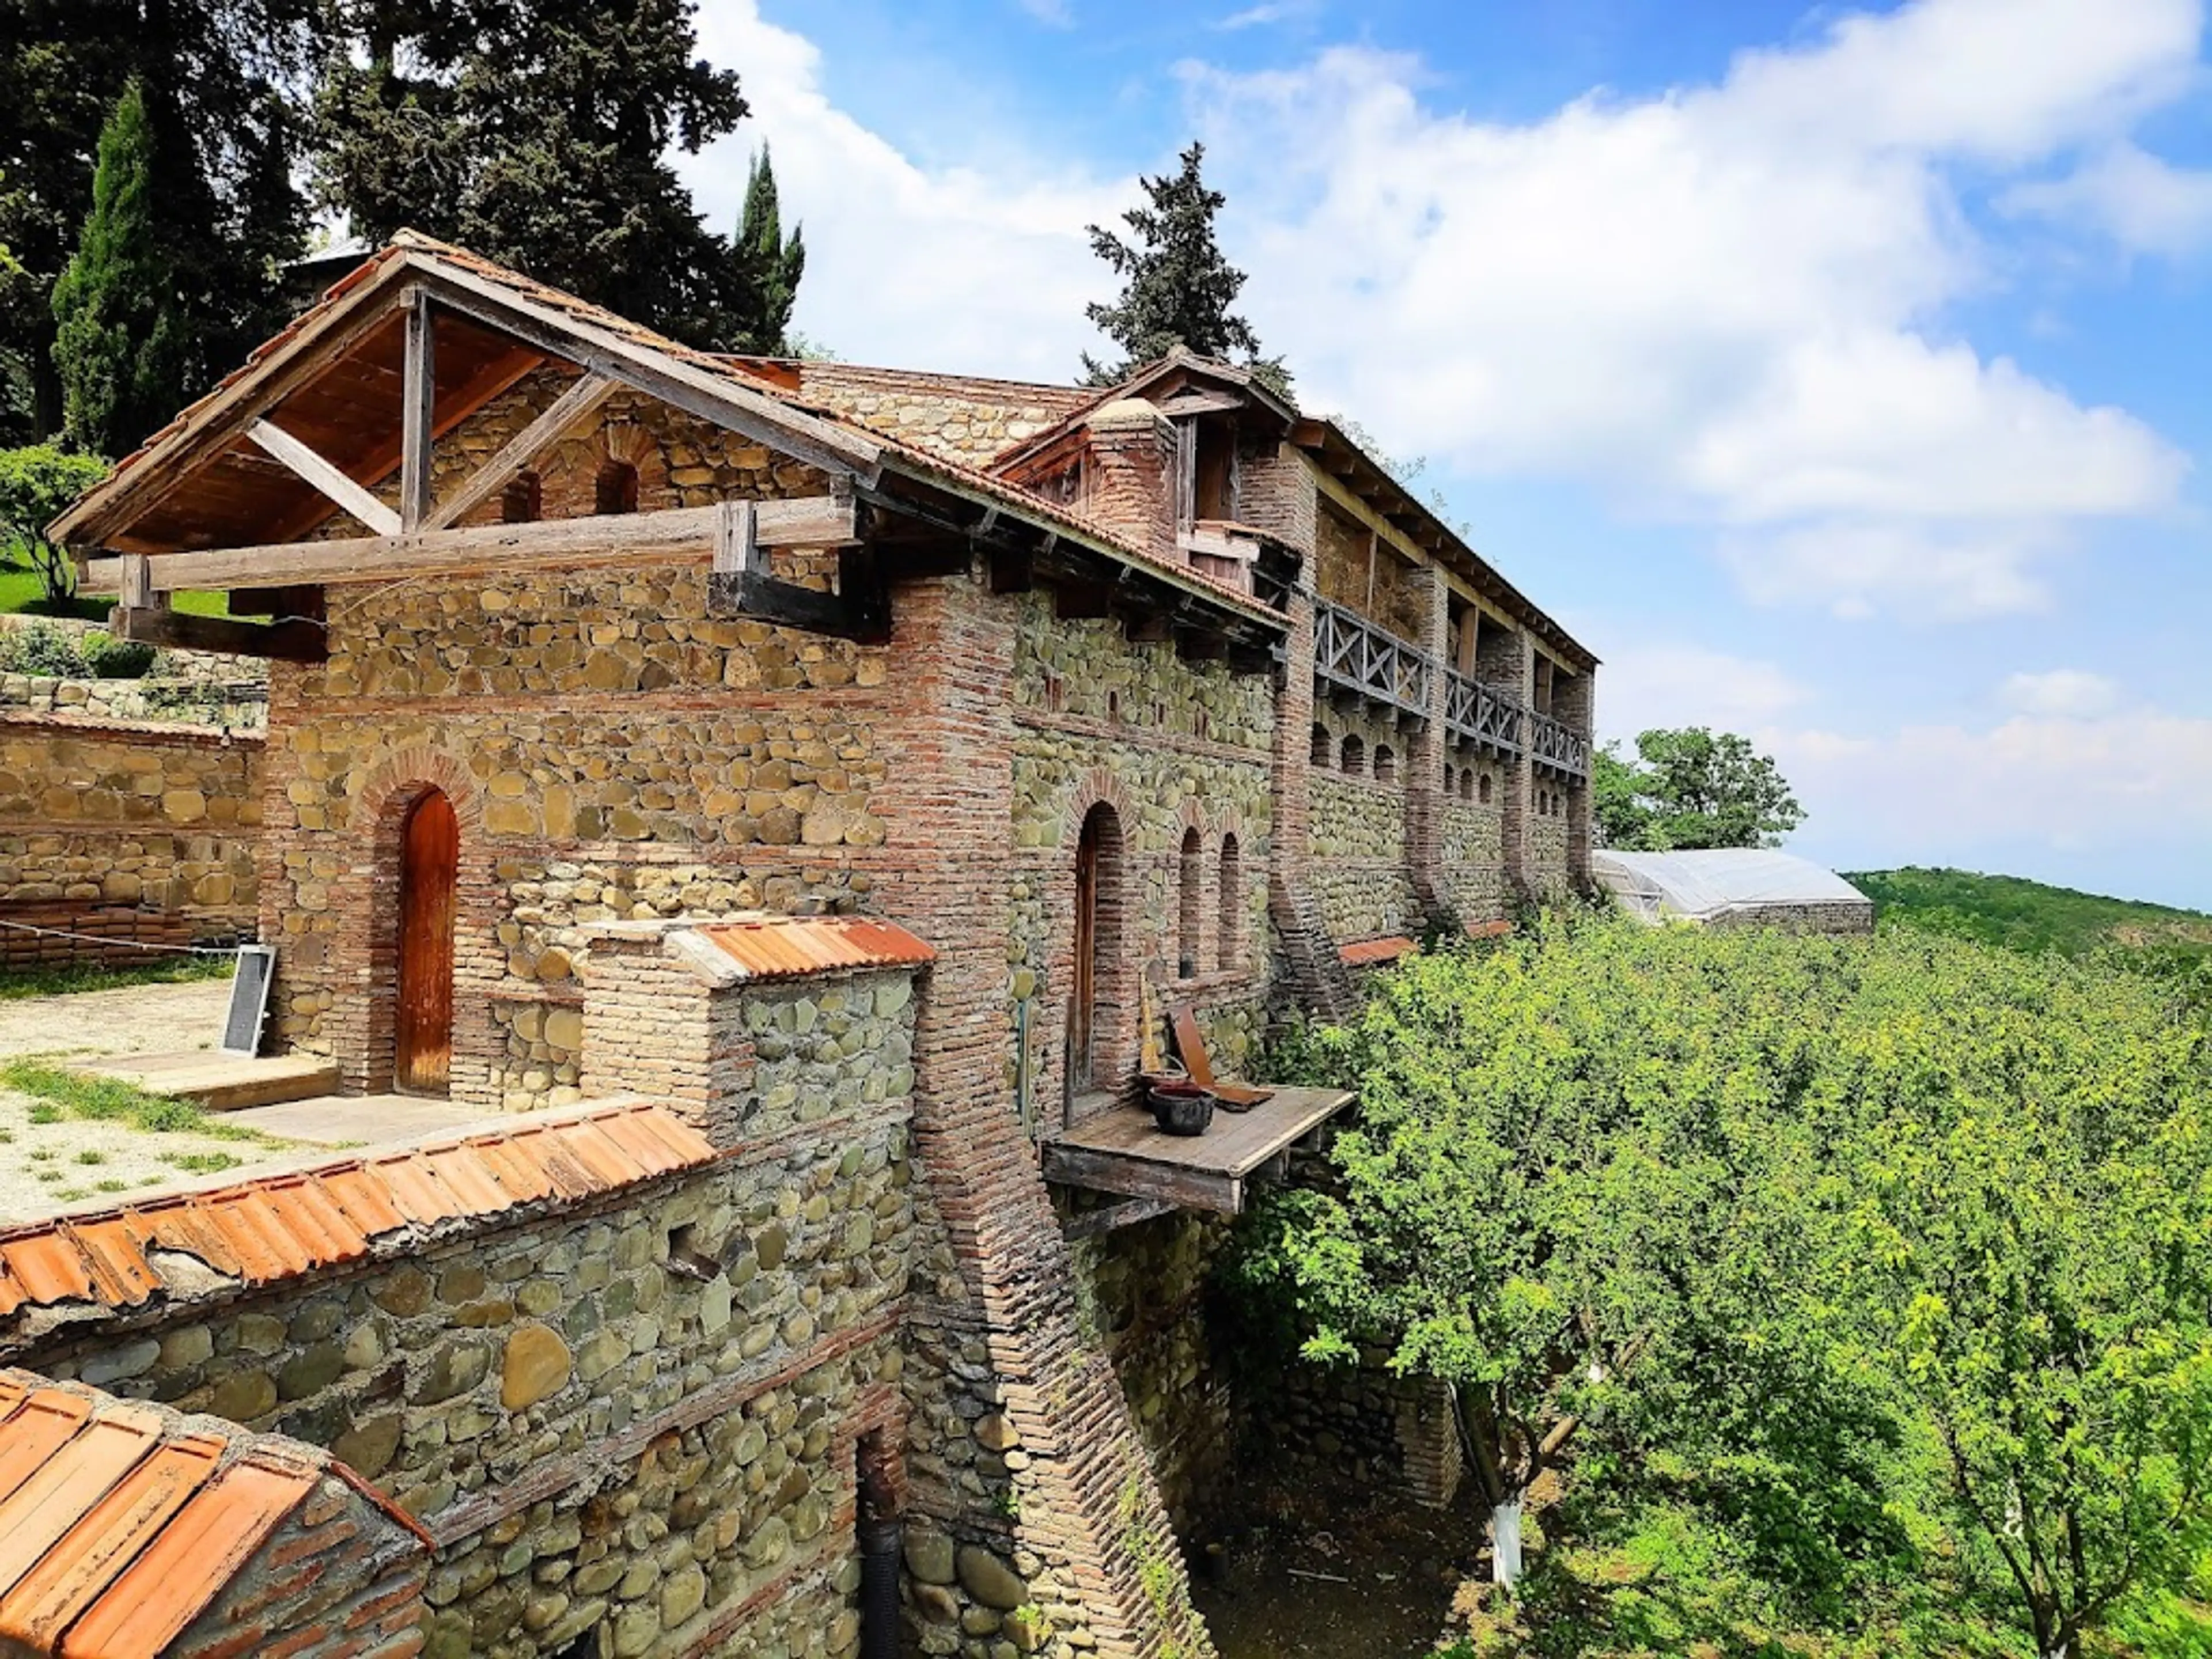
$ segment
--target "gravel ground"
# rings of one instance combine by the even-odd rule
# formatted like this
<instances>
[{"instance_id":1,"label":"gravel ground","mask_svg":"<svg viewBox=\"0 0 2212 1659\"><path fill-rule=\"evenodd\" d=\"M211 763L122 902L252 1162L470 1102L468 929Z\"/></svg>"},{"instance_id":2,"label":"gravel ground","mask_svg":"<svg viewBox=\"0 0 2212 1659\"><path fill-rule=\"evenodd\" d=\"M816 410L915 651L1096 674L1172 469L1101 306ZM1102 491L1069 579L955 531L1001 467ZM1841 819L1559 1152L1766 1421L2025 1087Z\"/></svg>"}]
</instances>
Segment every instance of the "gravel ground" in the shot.
<instances>
[{"instance_id":1,"label":"gravel ground","mask_svg":"<svg viewBox=\"0 0 2212 1659\"><path fill-rule=\"evenodd\" d=\"M120 1123L61 1118L51 1122L34 1121L54 1109L0 1083L0 1225L51 1213L59 1207L137 1195L216 1170L295 1157L301 1149L291 1143L223 1139L190 1133L148 1133ZM228 981L204 981L0 1002L0 1060L33 1054L66 1057L213 1048L230 992Z\"/></svg>"}]
</instances>

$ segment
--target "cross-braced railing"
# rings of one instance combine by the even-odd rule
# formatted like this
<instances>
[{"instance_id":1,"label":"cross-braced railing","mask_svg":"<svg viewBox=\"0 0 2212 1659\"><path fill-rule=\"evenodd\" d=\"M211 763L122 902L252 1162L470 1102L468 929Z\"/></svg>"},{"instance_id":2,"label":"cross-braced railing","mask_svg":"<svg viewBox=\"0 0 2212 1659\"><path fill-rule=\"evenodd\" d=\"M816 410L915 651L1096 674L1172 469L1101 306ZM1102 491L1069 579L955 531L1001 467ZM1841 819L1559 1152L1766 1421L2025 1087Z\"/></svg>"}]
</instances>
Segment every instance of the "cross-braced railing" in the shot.
<instances>
[{"instance_id":1,"label":"cross-braced railing","mask_svg":"<svg viewBox=\"0 0 2212 1659\"><path fill-rule=\"evenodd\" d=\"M1577 777L1587 777L1590 767L1590 740L1550 715L1531 713L1528 722L1530 758L1538 764Z\"/></svg>"},{"instance_id":2,"label":"cross-braced railing","mask_svg":"<svg viewBox=\"0 0 2212 1659\"><path fill-rule=\"evenodd\" d=\"M1370 624L1352 612L1318 599L1316 602L1316 672L1321 678L1336 686L1418 716L1426 716L1432 663L1419 647Z\"/></svg>"},{"instance_id":3,"label":"cross-braced railing","mask_svg":"<svg viewBox=\"0 0 2212 1659\"><path fill-rule=\"evenodd\" d=\"M1446 722L1448 729L1462 740L1484 745L1505 754L1518 754L1522 746L1525 709L1518 702L1504 692L1469 678L1454 670L1446 669Z\"/></svg>"}]
</instances>

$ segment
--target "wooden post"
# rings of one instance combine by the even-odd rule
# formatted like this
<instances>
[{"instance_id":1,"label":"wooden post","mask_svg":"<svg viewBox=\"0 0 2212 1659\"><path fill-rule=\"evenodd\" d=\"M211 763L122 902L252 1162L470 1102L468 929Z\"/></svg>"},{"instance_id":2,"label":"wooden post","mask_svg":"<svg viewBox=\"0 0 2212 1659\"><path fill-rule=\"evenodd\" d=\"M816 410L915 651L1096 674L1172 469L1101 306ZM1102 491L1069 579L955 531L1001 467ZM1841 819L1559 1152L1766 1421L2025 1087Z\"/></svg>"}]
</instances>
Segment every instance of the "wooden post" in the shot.
<instances>
[{"instance_id":1,"label":"wooden post","mask_svg":"<svg viewBox=\"0 0 2212 1659\"><path fill-rule=\"evenodd\" d=\"M734 499L721 501L716 521L712 569L716 574L759 574L763 569L757 538L757 509L751 500Z\"/></svg>"},{"instance_id":2,"label":"wooden post","mask_svg":"<svg viewBox=\"0 0 2212 1659\"><path fill-rule=\"evenodd\" d=\"M431 454L434 385L434 333L428 292L416 288L404 296L405 333L403 377L402 447L399 497L402 532L411 532L422 528L431 510Z\"/></svg>"},{"instance_id":3,"label":"wooden post","mask_svg":"<svg viewBox=\"0 0 2212 1659\"><path fill-rule=\"evenodd\" d=\"M165 592L157 596L153 586L149 556L141 552L123 555L119 595L122 609L142 611L166 607L169 599Z\"/></svg>"}]
</instances>

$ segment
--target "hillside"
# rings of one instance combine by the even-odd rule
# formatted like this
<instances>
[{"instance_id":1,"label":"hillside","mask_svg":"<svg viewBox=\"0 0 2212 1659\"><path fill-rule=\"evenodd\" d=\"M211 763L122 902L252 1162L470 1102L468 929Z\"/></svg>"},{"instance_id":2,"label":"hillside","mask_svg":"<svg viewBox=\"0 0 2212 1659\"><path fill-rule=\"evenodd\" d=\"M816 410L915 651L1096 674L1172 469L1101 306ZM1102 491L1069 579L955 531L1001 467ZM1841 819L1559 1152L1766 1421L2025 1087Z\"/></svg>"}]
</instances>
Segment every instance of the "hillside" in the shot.
<instances>
[{"instance_id":1,"label":"hillside","mask_svg":"<svg viewBox=\"0 0 2212 1659\"><path fill-rule=\"evenodd\" d=\"M2079 955L2113 945L2212 960L2212 914L2095 895L2014 877L1914 866L1887 871L1846 872L1845 878L1876 902L1880 919L1910 923L2019 950Z\"/></svg>"}]
</instances>

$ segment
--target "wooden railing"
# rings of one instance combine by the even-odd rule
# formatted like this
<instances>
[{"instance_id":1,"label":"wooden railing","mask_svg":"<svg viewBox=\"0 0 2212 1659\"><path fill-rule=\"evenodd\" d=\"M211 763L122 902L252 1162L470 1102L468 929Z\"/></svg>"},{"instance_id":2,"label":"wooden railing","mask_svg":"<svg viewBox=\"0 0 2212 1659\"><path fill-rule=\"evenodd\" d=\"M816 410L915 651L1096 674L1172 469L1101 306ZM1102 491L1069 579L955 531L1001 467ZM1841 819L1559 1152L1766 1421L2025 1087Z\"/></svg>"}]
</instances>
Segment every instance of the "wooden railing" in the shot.
<instances>
[{"instance_id":1,"label":"wooden railing","mask_svg":"<svg viewBox=\"0 0 2212 1659\"><path fill-rule=\"evenodd\" d=\"M1319 599L1316 601L1316 672L1321 678L1356 694L1421 717L1427 715L1431 672L1435 672L1430 659L1417 647L1370 624L1351 611Z\"/></svg>"},{"instance_id":2,"label":"wooden railing","mask_svg":"<svg viewBox=\"0 0 2212 1659\"><path fill-rule=\"evenodd\" d=\"M1590 765L1590 741L1586 736L1577 733L1552 716L1531 712L1528 717L1528 752L1533 762L1577 777L1588 776Z\"/></svg>"},{"instance_id":3,"label":"wooden railing","mask_svg":"<svg viewBox=\"0 0 2212 1659\"><path fill-rule=\"evenodd\" d=\"M1492 747L1507 754L1518 754L1522 744L1525 710L1518 702L1497 689L1485 685L1452 670L1446 670L1446 726L1452 733L1464 740Z\"/></svg>"}]
</instances>

